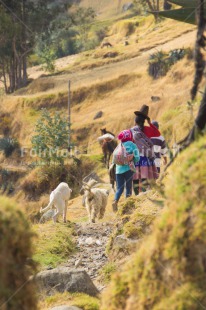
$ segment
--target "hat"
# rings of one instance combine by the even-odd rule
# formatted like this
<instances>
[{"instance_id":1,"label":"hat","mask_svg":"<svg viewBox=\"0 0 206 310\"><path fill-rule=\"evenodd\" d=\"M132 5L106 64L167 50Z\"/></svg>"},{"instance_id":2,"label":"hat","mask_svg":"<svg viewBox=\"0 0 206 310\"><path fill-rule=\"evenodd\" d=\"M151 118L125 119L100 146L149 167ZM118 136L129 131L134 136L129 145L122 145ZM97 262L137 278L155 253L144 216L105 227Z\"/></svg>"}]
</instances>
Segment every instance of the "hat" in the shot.
<instances>
[{"instance_id":1,"label":"hat","mask_svg":"<svg viewBox=\"0 0 206 310\"><path fill-rule=\"evenodd\" d=\"M131 141L133 140L133 136L131 130L124 130L118 135L118 139L122 141L122 142Z\"/></svg>"},{"instance_id":2,"label":"hat","mask_svg":"<svg viewBox=\"0 0 206 310\"><path fill-rule=\"evenodd\" d=\"M138 116L138 115L145 116L143 117L148 118L149 108L149 106L145 105L143 105L139 111L135 111L134 114Z\"/></svg>"},{"instance_id":3,"label":"hat","mask_svg":"<svg viewBox=\"0 0 206 310\"><path fill-rule=\"evenodd\" d=\"M155 121L150 122L158 129L159 129L159 123L158 122L154 120Z\"/></svg>"}]
</instances>

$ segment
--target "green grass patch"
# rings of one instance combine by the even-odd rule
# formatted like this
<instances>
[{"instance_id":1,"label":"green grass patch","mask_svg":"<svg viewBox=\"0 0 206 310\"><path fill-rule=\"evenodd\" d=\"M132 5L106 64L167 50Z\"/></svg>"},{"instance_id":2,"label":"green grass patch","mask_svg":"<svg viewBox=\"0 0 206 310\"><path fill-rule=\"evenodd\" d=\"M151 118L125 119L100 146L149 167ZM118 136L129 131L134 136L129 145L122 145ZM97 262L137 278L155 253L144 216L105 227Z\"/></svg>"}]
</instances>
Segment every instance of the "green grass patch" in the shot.
<instances>
[{"instance_id":1,"label":"green grass patch","mask_svg":"<svg viewBox=\"0 0 206 310\"><path fill-rule=\"evenodd\" d=\"M133 212L136 208L136 199L131 197L131 198L126 199L126 201L120 205L118 212L119 215L122 216L133 213Z\"/></svg>"},{"instance_id":2,"label":"green grass patch","mask_svg":"<svg viewBox=\"0 0 206 310\"><path fill-rule=\"evenodd\" d=\"M171 109L167 111L163 114L161 118L162 122L166 122L165 123L170 121L176 117L177 117L180 112L181 111L177 108L178 109Z\"/></svg>"},{"instance_id":3,"label":"green grass patch","mask_svg":"<svg viewBox=\"0 0 206 310\"><path fill-rule=\"evenodd\" d=\"M111 280L111 275L117 270L117 266L112 262L107 263L99 272L101 281L102 282L106 284L110 282L109 281Z\"/></svg>"},{"instance_id":4,"label":"green grass patch","mask_svg":"<svg viewBox=\"0 0 206 310\"><path fill-rule=\"evenodd\" d=\"M88 156L91 161L97 163L102 163L103 161L103 154L97 154L93 155L90 155Z\"/></svg>"},{"instance_id":5,"label":"green grass patch","mask_svg":"<svg viewBox=\"0 0 206 310\"><path fill-rule=\"evenodd\" d=\"M194 120L189 109L187 105L182 105L174 109L169 109L168 111L164 112L162 116L161 117L160 122L162 125L162 134L167 142L171 145L172 143L176 143L177 141L182 139L188 132L191 128L193 124Z\"/></svg>"},{"instance_id":6,"label":"green grass patch","mask_svg":"<svg viewBox=\"0 0 206 310\"><path fill-rule=\"evenodd\" d=\"M74 221L74 222L79 223L84 223L88 222L88 217L87 216L85 217L81 217L75 220Z\"/></svg>"},{"instance_id":7,"label":"green grass patch","mask_svg":"<svg viewBox=\"0 0 206 310\"><path fill-rule=\"evenodd\" d=\"M75 246L72 240L72 232L73 230L71 224L58 224L54 225L52 222L47 224L39 225L35 225L33 228L39 239L36 241L35 248L34 260L42 267L56 267L60 263L66 261L71 253L75 251Z\"/></svg>"},{"instance_id":8,"label":"green grass patch","mask_svg":"<svg viewBox=\"0 0 206 310\"><path fill-rule=\"evenodd\" d=\"M78 307L84 310L99 310L100 308L100 303L99 299L80 293L71 294L71 293L66 292L64 293L58 293L52 296L47 297L43 300L40 303L40 309L44 309L47 307L53 307L64 304L65 305Z\"/></svg>"},{"instance_id":9,"label":"green grass patch","mask_svg":"<svg viewBox=\"0 0 206 310\"><path fill-rule=\"evenodd\" d=\"M138 238L138 239L142 238L145 234L149 227L156 217L156 216L149 214L142 214L137 211L132 214L130 220L124 226L124 232L126 236L126 237L131 238Z\"/></svg>"}]
</instances>

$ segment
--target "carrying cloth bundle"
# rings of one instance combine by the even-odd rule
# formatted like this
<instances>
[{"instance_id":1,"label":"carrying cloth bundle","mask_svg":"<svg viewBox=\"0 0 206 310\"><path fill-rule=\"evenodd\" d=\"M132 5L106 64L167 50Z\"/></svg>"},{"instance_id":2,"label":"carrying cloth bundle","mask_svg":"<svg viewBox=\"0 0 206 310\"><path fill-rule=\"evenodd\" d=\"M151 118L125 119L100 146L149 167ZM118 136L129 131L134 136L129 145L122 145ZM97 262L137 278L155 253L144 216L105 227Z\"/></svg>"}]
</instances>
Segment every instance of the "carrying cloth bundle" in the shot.
<instances>
[{"instance_id":1,"label":"carrying cloth bundle","mask_svg":"<svg viewBox=\"0 0 206 310\"><path fill-rule=\"evenodd\" d=\"M108 133L105 134L97 138L99 139L96 139L100 142L104 141L105 139L108 143L109 142L115 139L116 138L112 135Z\"/></svg>"},{"instance_id":2,"label":"carrying cloth bundle","mask_svg":"<svg viewBox=\"0 0 206 310\"><path fill-rule=\"evenodd\" d=\"M133 160L134 154L128 154L126 150L126 149L122 143L120 143L115 149L113 153L113 163L119 165L127 165Z\"/></svg>"},{"instance_id":3,"label":"carrying cloth bundle","mask_svg":"<svg viewBox=\"0 0 206 310\"><path fill-rule=\"evenodd\" d=\"M153 144L150 138L147 137L138 126L136 126L131 129L131 130L133 134L134 143L136 144L139 150L141 156L145 156L151 159L155 159L155 157L153 149Z\"/></svg>"}]
</instances>

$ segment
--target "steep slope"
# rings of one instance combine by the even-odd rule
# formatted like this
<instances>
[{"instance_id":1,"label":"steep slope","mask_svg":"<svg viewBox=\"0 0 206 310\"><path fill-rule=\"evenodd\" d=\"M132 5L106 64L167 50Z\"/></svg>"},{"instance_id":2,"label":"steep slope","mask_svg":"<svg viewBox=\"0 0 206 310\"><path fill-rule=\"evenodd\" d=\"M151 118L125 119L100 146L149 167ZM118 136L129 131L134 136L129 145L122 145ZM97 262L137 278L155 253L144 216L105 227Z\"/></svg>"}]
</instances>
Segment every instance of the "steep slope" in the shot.
<instances>
[{"instance_id":1,"label":"steep slope","mask_svg":"<svg viewBox=\"0 0 206 310\"><path fill-rule=\"evenodd\" d=\"M144 103L149 105L151 118L160 120L161 130L170 146L185 135L193 122L199 99L191 105L187 104L190 99L190 87L192 83L194 69L192 59L186 57L172 67L165 77L154 81L147 73L149 55L159 50L192 47L195 36L194 28L170 22L164 22L154 26L153 21L151 26L145 28L145 24L140 27L141 36L138 44L135 40L137 33L132 33L129 47L122 47L125 37L118 34L111 34L110 38L117 46L113 49L120 54L118 59L102 61L105 51L97 50L79 55L71 60L72 64L69 68L61 61L61 71L54 75L41 77L13 96L7 96L1 100L0 112L9 117L5 122L10 127L12 135L18 138L22 146L30 147L35 123L40 114L41 108L45 107L52 112L57 110L67 114L68 100L67 87L69 78L72 82L72 138L78 147L78 152L82 153L86 150L88 154L78 158L85 162L87 158L92 161L91 169L98 168L98 173L108 183L108 171L101 166L97 167L101 161L100 148L97 142L101 127L105 126L116 134L121 130L133 125L134 112ZM102 309L108 310L161 309L205 309L205 272L205 229L205 196L206 178L204 165L205 151L205 142L201 140L183 153L169 172L169 180L166 178L166 201L164 214L155 224L152 235L144 239L140 249L129 264L125 265L123 271L116 274L102 300ZM136 211L132 214L126 214L123 221L129 221L119 228L126 236L144 238L145 232L149 233L155 217L161 213L159 207L151 208L151 197L146 195L146 204L141 206L138 200L145 200L140 196L136 201ZM35 170L25 170L28 174L20 183L16 182L15 198L21 201L29 214L34 213L33 219L38 215L39 205L48 203L48 197L41 192L37 200L28 202L21 191L23 182L28 181L28 188L42 183ZM87 221L87 214L82 205L82 198L78 197L69 202L68 218L73 222ZM10 161L13 168L27 164L32 158L21 158L16 154L8 160L1 156L2 169L11 167L6 165ZM111 204L113 197L113 192L110 196L107 212L103 221L112 222L112 226L116 224L116 214L112 213ZM52 305L59 305L59 301L69 302L73 297L66 295L49 298L46 310ZM89 310L99 309L97 300L94 308L92 300L90 306L79 303L74 304ZM59 178L51 180L50 175L46 174L47 191ZM93 120L97 111L103 111L101 119ZM78 166L78 182L81 183L82 167ZM86 263L88 263L90 251L86 251ZM152 101L152 96L159 96L158 101ZM74 187L74 178L67 181ZM86 227L88 235L94 230ZM115 3L104 1L105 5L112 5ZM96 227L104 227L106 223L100 223ZM51 249L55 240L51 237ZM70 260L69 264L73 266L75 262ZM51 229L55 236L55 231L51 225ZM76 178L77 169L73 173ZM78 252L73 259L78 257ZM77 225L81 228L85 225ZM82 235L86 230L82 229Z\"/></svg>"},{"instance_id":2,"label":"steep slope","mask_svg":"<svg viewBox=\"0 0 206 310\"><path fill-rule=\"evenodd\" d=\"M63 71L64 58L62 61L60 71L52 75L46 75L34 80L29 86L12 95L0 98L1 128L9 129L11 136L16 137L21 146L28 149L28 155L22 157L16 151L10 158L6 159L1 155L0 160L3 169L19 170L19 165L24 166L24 172L29 174L22 181L19 175L15 188L22 188L22 184L31 183L35 175L27 169L27 163L35 161L29 155L31 144L31 138L34 133L34 125L39 117L42 108L47 108L50 112L59 111L66 115L68 108L68 80L71 79L71 92L72 104L71 108L72 140L76 145L78 153L87 153L91 157L95 154L101 154L101 149L97 141L101 127L105 127L116 134L124 128L132 127L134 116L133 112L146 103L150 108L150 115L152 119L158 119L161 124L161 129L169 145L184 137L192 124L194 115L198 107L198 101L189 109L187 103L190 98L189 90L193 77L193 61L187 57L173 66L165 77L155 80L148 75L148 60L151 54L161 50L167 51L171 49L192 47L195 37L194 27L183 24L178 24L172 21L163 21L156 25L150 16L139 20L137 27L137 18L126 19L126 25L132 23L134 32L129 36L129 46L123 46L123 41L118 41L117 37L122 35L122 23L114 25L115 31L111 29L110 39L116 42L112 51L117 51L120 55L115 59L103 60L103 55L109 51L100 48L77 56L69 68L66 63ZM108 181L107 170L102 168L98 171L105 176L105 181ZM104 112L100 119L93 119L98 111ZM159 101L153 102L151 96L159 96ZM137 33L140 37L138 44L135 40ZM18 197L23 197L20 192ZM30 193L25 194L30 198Z\"/></svg>"},{"instance_id":3,"label":"steep slope","mask_svg":"<svg viewBox=\"0 0 206 310\"><path fill-rule=\"evenodd\" d=\"M206 212L205 208L206 198L206 182L205 157L205 137L196 142L187 150L182 153L175 164L171 168L170 180L167 182L166 191L166 201L165 210L159 220L155 223L153 231L149 237L145 239L141 247L134 257L129 263L125 265L124 270L113 277L111 284L103 296L101 309L119 310L124 309L130 310L139 309L172 309L192 309L194 310L205 309L206 305L206 297L205 293L206 285L206 267L205 263L206 257L206 253L205 249L206 245Z\"/></svg>"},{"instance_id":4,"label":"steep slope","mask_svg":"<svg viewBox=\"0 0 206 310\"><path fill-rule=\"evenodd\" d=\"M114 1L108 0L98 0L100 1L92 0L81 0L80 5L80 6L87 7L91 7L96 11L98 18L103 19L118 15L121 13L122 13L122 6L126 3L128 3L128 0L112 0Z\"/></svg>"},{"instance_id":5,"label":"steep slope","mask_svg":"<svg viewBox=\"0 0 206 310\"><path fill-rule=\"evenodd\" d=\"M0 109L15 115L12 121L12 128L27 126L27 132L12 130L22 144L29 146L34 124L42 107L53 110L67 111L68 101L68 80L71 80L72 90L72 119L73 139L81 150L86 148L88 152L100 153L100 149L96 143L96 138L99 134L99 127L105 126L116 133L122 129L122 123L126 128L133 123L133 111L137 109L144 103L150 104L151 118L162 119L162 129L170 139L173 132L173 126L170 122L169 111L176 116L184 113L185 130L188 126L191 112L187 110L186 103L189 99L189 88L192 83L193 62L185 59L172 67L167 76L158 80L153 80L147 75L148 60L150 55L158 50L167 51L171 49L193 46L195 35L194 27L176 24L168 21L162 23L153 29L146 20L147 25L145 33L145 24L141 26L139 31L142 37L139 43L132 41L130 46L122 47L121 58L109 63L101 63L102 55L99 50L78 56L79 60L75 59L70 69L70 73L64 71L52 76L45 76L35 80L25 89L20 90L16 95L3 98ZM100 109L103 113L103 117L93 121L95 115ZM151 102L151 96L160 96L160 101L155 103ZM177 130L177 138L173 137L173 141L185 134ZM62 71L63 60L61 66ZM88 64L90 69L87 69Z\"/></svg>"}]
</instances>

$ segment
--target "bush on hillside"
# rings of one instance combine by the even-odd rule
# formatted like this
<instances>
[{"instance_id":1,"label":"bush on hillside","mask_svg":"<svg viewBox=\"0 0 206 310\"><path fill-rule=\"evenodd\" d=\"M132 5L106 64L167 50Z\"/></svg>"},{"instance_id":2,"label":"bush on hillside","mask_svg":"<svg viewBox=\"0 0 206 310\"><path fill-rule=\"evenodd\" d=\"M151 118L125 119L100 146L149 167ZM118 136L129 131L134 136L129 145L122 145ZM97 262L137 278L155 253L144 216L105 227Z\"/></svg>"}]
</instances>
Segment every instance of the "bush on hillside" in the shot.
<instances>
[{"instance_id":1,"label":"bush on hillside","mask_svg":"<svg viewBox=\"0 0 206 310\"><path fill-rule=\"evenodd\" d=\"M95 31L95 34L99 42L103 42L101 41L106 37L108 30L108 28L106 27L102 28L101 28Z\"/></svg>"},{"instance_id":2,"label":"bush on hillside","mask_svg":"<svg viewBox=\"0 0 206 310\"><path fill-rule=\"evenodd\" d=\"M0 134L2 134L4 136L8 136L11 130L11 124L12 120L10 115L6 113L1 113L0 118Z\"/></svg>"},{"instance_id":3,"label":"bush on hillside","mask_svg":"<svg viewBox=\"0 0 206 310\"><path fill-rule=\"evenodd\" d=\"M206 286L206 211L205 207L206 201L205 137L198 142L194 143L189 149L184 151L179 158L180 166L176 163L176 169L173 165L172 174L166 188L167 207L158 221L154 224L154 228L152 234L146 238L132 260L125 266L123 271L115 274L109 287L103 295L102 305L101 309L120 310L126 309L130 310L137 309L168 309L172 310L181 309L188 309L199 310L202 306L206 304L206 296L205 294Z\"/></svg>"},{"instance_id":4,"label":"bush on hillside","mask_svg":"<svg viewBox=\"0 0 206 310\"><path fill-rule=\"evenodd\" d=\"M137 15L142 15L147 13L147 9L144 1L134 0L133 0L133 4L132 11Z\"/></svg>"},{"instance_id":5,"label":"bush on hillside","mask_svg":"<svg viewBox=\"0 0 206 310\"><path fill-rule=\"evenodd\" d=\"M65 156L69 155L64 151L68 146L68 136L70 133L68 126L68 122L65 117L62 117L57 111L53 116L45 109L43 109L40 117L37 122L35 127L35 131L36 135L33 136L31 140L33 149L36 153L36 156L42 160L47 165L56 163L60 164L64 163Z\"/></svg>"},{"instance_id":6,"label":"bush on hillside","mask_svg":"<svg viewBox=\"0 0 206 310\"><path fill-rule=\"evenodd\" d=\"M11 156L15 149L17 149L19 146L19 144L17 140L12 138L1 138L0 141L0 151L2 151L3 152L5 157L7 157Z\"/></svg>"},{"instance_id":7,"label":"bush on hillside","mask_svg":"<svg viewBox=\"0 0 206 310\"><path fill-rule=\"evenodd\" d=\"M15 310L19 309L24 310L36 310L36 298L33 285L29 279L35 268L34 264L31 258L33 253L31 245L32 234L30 228L21 211L9 200L5 198L0 198L0 276L0 308L3 309Z\"/></svg>"},{"instance_id":8,"label":"bush on hillside","mask_svg":"<svg viewBox=\"0 0 206 310\"><path fill-rule=\"evenodd\" d=\"M0 168L0 189L4 194L6 193L7 195L12 194L15 190L15 186L19 179L23 177L25 175L25 171L17 170L18 171L5 169L1 167Z\"/></svg>"},{"instance_id":9,"label":"bush on hillside","mask_svg":"<svg viewBox=\"0 0 206 310\"><path fill-rule=\"evenodd\" d=\"M89 36L89 32L94 21L96 17L96 14L92 7L84 8L82 7L78 7L76 11L73 14L73 20L75 27L76 32L77 30L76 43L79 51L84 51L93 48Z\"/></svg>"},{"instance_id":10,"label":"bush on hillside","mask_svg":"<svg viewBox=\"0 0 206 310\"><path fill-rule=\"evenodd\" d=\"M72 195L74 196L78 195L82 183L82 179L92 171L95 167L95 163L85 158L84 161L79 160L71 159L70 163L64 166L44 166L34 169L22 180L21 184L21 188L24 192L28 199L33 200L38 200L41 195L45 193L49 193L57 187L60 182L66 182L72 189Z\"/></svg>"},{"instance_id":11,"label":"bush on hillside","mask_svg":"<svg viewBox=\"0 0 206 310\"><path fill-rule=\"evenodd\" d=\"M189 53L189 50L185 49L174 49L176 50L171 50L168 54L161 51L159 51L151 55L150 56L148 71L149 75L156 79L162 76L165 76L171 67L173 65L178 61L184 57L185 55Z\"/></svg>"}]
</instances>

